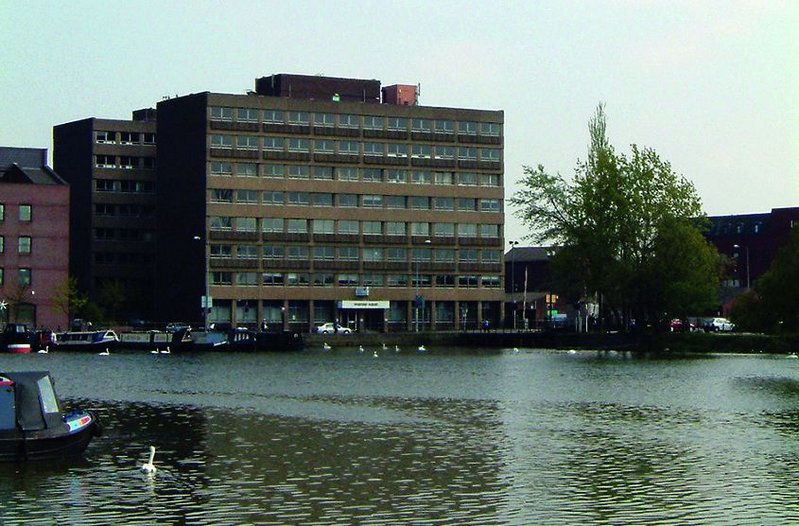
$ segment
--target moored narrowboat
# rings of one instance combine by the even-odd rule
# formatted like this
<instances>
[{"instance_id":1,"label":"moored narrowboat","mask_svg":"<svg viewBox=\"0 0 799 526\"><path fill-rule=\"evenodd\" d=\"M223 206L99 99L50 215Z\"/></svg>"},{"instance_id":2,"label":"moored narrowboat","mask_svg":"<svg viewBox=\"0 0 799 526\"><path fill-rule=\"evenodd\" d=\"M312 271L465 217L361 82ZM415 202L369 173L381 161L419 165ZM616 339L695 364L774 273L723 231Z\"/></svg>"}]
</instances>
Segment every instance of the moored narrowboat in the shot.
<instances>
[{"instance_id":1,"label":"moored narrowboat","mask_svg":"<svg viewBox=\"0 0 799 526\"><path fill-rule=\"evenodd\" d=\"M2 338L2 347L5 351L13 353L31 353L31 342L33 335L28 329L27 325L18 323L8 323L3 331Z\"/></svg>"}]
</instances>

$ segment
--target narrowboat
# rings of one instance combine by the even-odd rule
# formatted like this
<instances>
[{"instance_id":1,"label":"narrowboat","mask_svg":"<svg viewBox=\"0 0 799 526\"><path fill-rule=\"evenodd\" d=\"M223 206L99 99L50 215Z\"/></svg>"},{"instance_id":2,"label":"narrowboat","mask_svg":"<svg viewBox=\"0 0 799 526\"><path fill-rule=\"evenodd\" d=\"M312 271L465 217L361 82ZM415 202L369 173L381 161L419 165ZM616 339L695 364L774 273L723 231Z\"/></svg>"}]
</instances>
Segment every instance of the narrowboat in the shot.
<instances>
[{"instance_id":1,"label":"narrowboat","mask_svg":"<svg viewBox=\"0 0 799 526\"><path fill-rule=\"evenodd\" d=\"M27 325L18 323L8 323L3 331L2 346L7 352L16 353L31 353L31 348L32 332L28 330Z\"/></svg>"},{"instance_id":2,"label":"narrowboat","mask_svg":"<svg viewBox=\"0 0 799 526\"><path fill-rule=\"evenodd\" d=\"M5 462L32 460L53 460L82 454L93 437L101 434L101 426L95 414L88 411L76 411L63 413L55 391L52 379L48 371L0 373L0 461Z\"/></svg>"},{"instance_id":3,"label":"narrowboat","mask_svg":"<svg viewBox=\"0 0 799 526\"><path fill-rule=\"evenodd\" d=\"M113 330L103 329L105 330L85 331L70 331L57 335L54 345L56 349L61 350L90 351L107 351L116 347L120 339Z\"/></svg>"}]
</instances>

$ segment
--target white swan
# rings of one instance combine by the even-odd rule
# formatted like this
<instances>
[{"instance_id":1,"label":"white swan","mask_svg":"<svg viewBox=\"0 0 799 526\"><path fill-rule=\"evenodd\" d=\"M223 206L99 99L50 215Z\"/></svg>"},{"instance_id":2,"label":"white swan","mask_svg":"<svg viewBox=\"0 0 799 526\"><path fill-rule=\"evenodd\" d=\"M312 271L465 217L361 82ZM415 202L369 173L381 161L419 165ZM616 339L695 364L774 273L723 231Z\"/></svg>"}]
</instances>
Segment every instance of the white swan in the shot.
<instances>
[{"instance_id":1,"label":"white swan","mask_svg":"<svg viewBox=\"0 0 799 526\"><path fill-rule=\"evenodd\" d=\"M165 350L160 351L160 354L171 354L171 351L169 346L167 346Z\"/></svg>"},{"instance_id":2,"label":"white swan","mask_svg":"<svg viewBox=\"0 0 799 526\"><path fill-rule=\"evenodd\" d=\"M377 358L378 357L378 353L375 349L375 351L373 351L373 357Z\"/></svg>"},{"instance_id":3,"label":"white swan","mask_svg":"<svg viewBox=\"0 0 799 526\"><path fill-rule=\"evenodd\" d=\"M98 355L103 356L109 356L110 354L110 352L108 348L105 349L105 350L99 353L98 354Z\"/></svg>"},{"instance_id":4,"label":"white swan","mask_svg":"<svg viewBox=\"0 0 799 526\"><path fill-rule=\"evenodd\" d=\"M384 351L388 350L388 348L386 344L384 342L382 345L382 350Z\"/></svg>"},{"instance_id":5,"label":"white swan","mask_svg":"<svg viewBox=\"0 0 799 526\"><path fill-rule=\"evenodd\" d=\"M333 348L326 342L324 342L323 345L323 350L325 351L329 351Z\"/></svg>"},{"instance_id":6,"label":"white swan","mask_svg":"<svg viewBox=\"0 0 799 526\"><path fill-rule=\"evenodd\" d=\"M150 452L149 461L141 466L140 470L145 473L151 474L155 474L157 470L153 462L155 454L155 447L150 445Z\"/></svg>"},{"instance_id":7,"label":"white swan","mask_svg":"<svg viewBox=\"0 0 799 526\"><path fill-rule=\"evenodd\" d=\"M425 346L424 345L420 345L417 349L418 352L426 352L427 350Z\"/></svg>"},{"instance_id":8,"label":"white swan","mask_svg":"<svg viewBox=\"0 0 799 526\"><path fill-rule=\"evenodd\" d=\"M44 349L41 349L37 351L37 353L42 354L48 354L49 352L49 347L45 347Z\"/></svg>"},{"instance_id":9,"label":"white swan","mask_svg":"<svg viewBox=\"0 0 799 526\"><path fill-rule=\"evenodd\" d=\"M365 350L361 344L359 347L359 352L363 353Z\"/></svg>"},{"instance_id":10,"label":"white swan","mask_svg":"<svg viewBox=\"0 0 799 526\"><path fill-rule=\"evenodd\" d=\"M151 354L156 354L156 356L160 352L158 348L155 349L150 351Z\"/></svg>"},{"instance_id":11,"label":"white swan","mask_svg":"<svg viewBox=\"0 0 799 526\"><path fill-rule=\"evenodd\" d=\"M395 352L400 352L400 347L397 345L395 345Z\"/></svg>"}]
</instances>

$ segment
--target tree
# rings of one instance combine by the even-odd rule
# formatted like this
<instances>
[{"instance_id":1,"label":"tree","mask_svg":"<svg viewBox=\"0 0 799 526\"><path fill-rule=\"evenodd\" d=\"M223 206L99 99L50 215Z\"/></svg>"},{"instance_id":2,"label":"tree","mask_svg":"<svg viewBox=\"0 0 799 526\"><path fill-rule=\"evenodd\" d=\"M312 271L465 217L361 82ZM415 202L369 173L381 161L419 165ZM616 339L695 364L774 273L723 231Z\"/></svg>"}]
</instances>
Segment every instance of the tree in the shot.
<instances>
[{"instance_id":1,"label":"tree","mask_svg":"<svg viewBox=\"0 0 799 526\"><path fill-rule=\"evenodd\" d=\"M719 281L718 254L711 245L700 241L701 235L693 218L702 218L701 202L692 183L675 173L668 162L662 160L654 150L632 145L630 155L618 154L607 139L605 108L600 104L589 124L590 141L587 160L578 162L572 181L559 175L551 175L540 165L535 168L525 166L520 190L511 198L511 203L518 208L516 213L532 231L527 237L538 243L551 243L560 247L555 257L553 268L563 278L563 272L575 283L573 289L595 294L604 317L613 318L617 324L628 327L632 319L644 324L662 324L664 319L706 301L697 302L697 297L716 287ZM702 264L694 268L684 259L671 259L683 244L700 253L696 257ZM699 283L703 284L700 293L689 288Z\"/></svg>"},{"instance_id":2,"label":"tree","mask_svg":"<svg viewBox=\"0 0 799 526\"><path fill-rule=\"evenodd\" d=\"M126 302L126 296L125 287L117 280L105 280L102 284L99 294L99 305L106 313L110 313L111 318L118 321L117 319L120 307Z\"/></svg>"},{"instance_id":3,"label":"tree","mask_svg":"<svg viewBox=\"0 0 799 526\"><path fill-rule=\"evenodd\" d=\"M88 298L79 292L77 279L73 276L69 276L66 281L57 287L54 296L54 302L58 310L66 315L69 320L70 320L85 307L88 302Z\"/></svg>"}]
</instances>

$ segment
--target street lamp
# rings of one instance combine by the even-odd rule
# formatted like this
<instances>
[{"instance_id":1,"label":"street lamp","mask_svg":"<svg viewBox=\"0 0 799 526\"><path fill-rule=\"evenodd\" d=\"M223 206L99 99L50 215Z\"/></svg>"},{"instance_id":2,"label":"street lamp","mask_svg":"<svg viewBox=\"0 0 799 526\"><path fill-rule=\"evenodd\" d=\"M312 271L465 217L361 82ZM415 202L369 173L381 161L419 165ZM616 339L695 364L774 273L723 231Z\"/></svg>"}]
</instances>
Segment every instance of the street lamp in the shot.
<instances>
[{"instance_id":1,"label":"street lamp","mask_svg":"<svg viewBox=\"0 0 799 526\"><path fill-rule=\"evenodd\" d=\"M205 295L201 302L203 313L203 323L205 332L209 331L208 317L208 313L210 306L209 287L210 289L209 280L209 260L210 256L208 243L206 241L204 248L204 279ZM195 236L192 238L196 241L201 241L204 239L200 236Z\"/></svg>"},{"instance_id":2,"label":"street lamp","mask_svg":"<svg viewBox=\"0 0 799 526\"><path fill-rule=\"evenodd\" d=\"M740 245L736 244L732 246L737 249L743 248L745 249L746 267L746 286L748 290L750 287L750 274L749 253L749 249L748 245L743 247Z\"/></svg>"},{"instance_id":3,"label":"street lamp","mask_svg":"<svg viewBox=\"0 0 799 526\"><path fill-rule=\"evenodd\" d=\"M512 253L513 248L519 244L519 242L511 240L509 244L511 248L508 254L511 259L511 278L510 283L511 287L511 297L513 308L512 306L513 328L515 332L517 326L516 317L517 319L516 312L515 287L515 259Z\"/></svg>"},{"instance_id":4,"label":"street lamp","mask_svg":"<svg viewBox=\"0 0 799 526\"><path fill-rule=\"evenodd\" d=\"M422 299L420 295L420 264L421 254L416 259L416 294L414 302L415 304L415 332L419 332L419 312L422 306ZM431 239L427 239L423 242L427 245L431 244Z\"/></svg>"}]
</instances>

